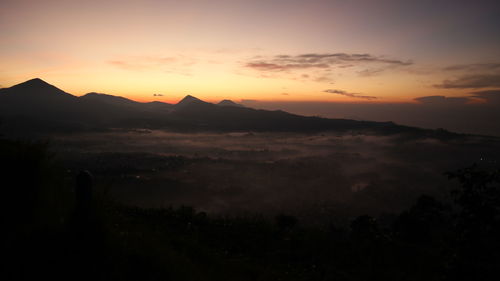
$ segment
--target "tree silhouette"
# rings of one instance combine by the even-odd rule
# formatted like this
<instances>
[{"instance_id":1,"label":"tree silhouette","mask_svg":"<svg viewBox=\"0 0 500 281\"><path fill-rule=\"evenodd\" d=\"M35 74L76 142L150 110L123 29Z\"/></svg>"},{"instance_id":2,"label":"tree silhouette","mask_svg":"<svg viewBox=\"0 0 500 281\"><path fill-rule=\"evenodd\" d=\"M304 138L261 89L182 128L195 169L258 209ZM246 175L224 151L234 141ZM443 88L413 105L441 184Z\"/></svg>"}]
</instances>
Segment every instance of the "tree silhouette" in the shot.
<instances>
[{"instance_id":1,"label":"tree silhouette","mask_svg":"<svg viewBox=\"0 0 500 281\"><path fill-rule=\"evenodd\" d=\"M477 165L452 173L448 173L448 177L459 180L460 188L453 191L454 201L459 207L456 224L455 258L452 264L452 269L454 273L450 277L455 279L480 280L492 280L491 278L500 276L500 189L500 171L492 171L480 170Z\"/></svg>"}]
</instances>

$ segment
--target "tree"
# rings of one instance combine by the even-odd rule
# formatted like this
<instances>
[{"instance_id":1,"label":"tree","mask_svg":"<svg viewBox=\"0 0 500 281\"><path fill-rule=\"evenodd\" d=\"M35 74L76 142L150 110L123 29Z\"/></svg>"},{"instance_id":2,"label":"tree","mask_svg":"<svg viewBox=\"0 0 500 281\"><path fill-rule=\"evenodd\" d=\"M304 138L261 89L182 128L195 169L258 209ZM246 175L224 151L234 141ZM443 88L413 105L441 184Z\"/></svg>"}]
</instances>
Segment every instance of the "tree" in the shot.
<instances>
[{"instance_id":1,"label":"tree","mask_svg":"<svg viewBox=\"0 0 500 281\"><path fill-rule=\"evenodd\" d=\"M453 274L449 277L454 279L479 280L493 280L490 278L500 276L500 175L500 171L489 171L479 169L477 165L452 173L448 173L448 177L459 180L460 187L452 192L455 202L459 208L456 219L455 229L456 233L455 258L452 262L451 267Z\"/></svg>"}]
</instances>

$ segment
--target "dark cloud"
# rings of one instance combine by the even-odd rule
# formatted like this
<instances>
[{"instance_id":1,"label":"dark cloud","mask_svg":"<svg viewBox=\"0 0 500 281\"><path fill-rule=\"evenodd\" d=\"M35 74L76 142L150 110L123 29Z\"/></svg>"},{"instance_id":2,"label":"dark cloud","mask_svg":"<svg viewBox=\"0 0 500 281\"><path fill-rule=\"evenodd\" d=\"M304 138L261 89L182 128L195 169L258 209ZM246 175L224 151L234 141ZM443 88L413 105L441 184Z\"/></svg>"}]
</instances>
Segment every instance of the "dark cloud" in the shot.
<instances>
[{"instance_id":1,"label":"dark cloud","mask_svg":"<svg viewBox=\"0 0 500 281\"><path fill-rule=\"evenodd\" d=\"M412 61L404 61L375 56L368 54L328 53L324 54L310 53L293 56L287 55L278 55L273 57L265 58L260 57L255 60L246 63L245 66L254 69L266 71L284 71L296 69L319 68L330 68L334 66L342 68L351 67L357 64L370 63L375 63L388 65L405 66L411 65Z\"/></svg>"},{"instance_id":2,"label":"dark cloud","mask_svg":"<svg viewBox=\"0 0 500 281\"><path fill-rule=\"evenodd\" d=\"M366 99L370 100L373 99L377 99L377 97L371 96L367 96L356 93L349 93L345 91L341 90L332 89L328 89L323 91L324 92L328 93L341 95L354 98Z\"/></svg>"},{"instance_id":3,"label":"dark cloud","mask_svg":"<svg viewBox=\"0 0 500 281\"><path fill-rule=\"evenodd\" d=\"M447 104L462 105L467 103L470 102L470 98L466 97L455 97L435 96L425 96L423 97L415 98L414 100L419 102L423 104L436 105L445 105Z\"/></svg>"},{"instance_id":4,"label":"dark cloud","mask_svg":"<svg viewBox=\"0 0 500 281\"><path fill-rule=\"evenodd\" d=\"M328 68L329 66L328 64L318 63L296 63L280 64L274 63L260 62L257 62L253 63L248 63L246 66L254 69L268 71L282 71L294 69L320 68Z\"/></svg>"},{"instance_id":5,"label":"dark cloud","mask_svg":"<svg viewBox=\"0 0 500 281\"><path fill-rule=\"evenodd\" d=\"M153 94L153 96L163 96L163 94Z\"/></svg>"},{"instance_id":6,"label":"dark cloud","mask_svg":"<svg viewBox=\"0 0 500 281\"><path fill-rule=\"evenodd\" d=\"M350 54L344 53L322 54L318 54L313 53L309 54L305 54L299 55L293 57L289 57L282 59L288 61L304 63L316 63L341 64L344 66L348 62L354 63L367 62L373 62L389 64L404 65L410 65L413 63L408 61L406 62L400 60L388 59L382 57L378 57L368 54Z\"/></svg>"},{"instance_id":7,"label":"dark cloud","mask_svg":"<svg viewBox=\"0 0 500 281\"><path fill-rule=\"evenodd\" d=\"M330 84L335 84L333 79L327 76L321 76L316 78L312 81L319 82L328 82Z\"/></svg>"},{"instance_id":8,"label":"dark cloud","mask_svg":"<svg viewBox=\"0 0 500 281\"><path fill-rule=\"evenodd\" d=\"M388 69L387 67L384 67L380 68L371 68L363 70L358 72L359 75L364 76L373 76L378 74Z\"/></svg>"},{"instance_id":9,"label":"dark cloud","mask_svg":"<svg viewBox=\"0 0 500 281\"><path fill-rule=\"evenodd\" d=\"M486 100L487 103L490 104L496 105L500 105L500 90L491 90L487 91L483 91L473 92L471 93L472 97L474 97Z\"/></svg>"},{"instance_id":10,"label":"dark cloud","mask_svg":"<svg viewBox=\"0 0 500 281\"><path fill-rule=\"evenodd\" d=\"M449 71L493 71L500 70L500 63L477 63L473 64L467 64L455 65L449 66L444 68L444 70Z\"/></svg>"},{"instance_id":11,"label":"dark cloud","mask_svg":"<svg viewBox=\"0 0 500 281\"><path fill-rule=\"evenodd\" d=\"M446 80L442 82L442 84L433 85L438 88L451 89L469 89L467 88L473 89L493 87L500 87L500 74L479 74L475 75L465 75L461 77L457 78L453 80Z\"/></svg>"},{"instance_id":12,"label":"dark cloud","mask_svg":"<svg viewBox=\"0 0 500 281\"><path fill-rule=\"evenodd\" d=\"M459 105L474 104L473 101L477 101L478 98L486 102L486 104L496 106L500 105L500 90L488 90L484 91L478 91L469 93L469 96L465 97L456 97L434 96L426 96L413 99L423 104L434 105Z\"/></svg>"}]
</instances>

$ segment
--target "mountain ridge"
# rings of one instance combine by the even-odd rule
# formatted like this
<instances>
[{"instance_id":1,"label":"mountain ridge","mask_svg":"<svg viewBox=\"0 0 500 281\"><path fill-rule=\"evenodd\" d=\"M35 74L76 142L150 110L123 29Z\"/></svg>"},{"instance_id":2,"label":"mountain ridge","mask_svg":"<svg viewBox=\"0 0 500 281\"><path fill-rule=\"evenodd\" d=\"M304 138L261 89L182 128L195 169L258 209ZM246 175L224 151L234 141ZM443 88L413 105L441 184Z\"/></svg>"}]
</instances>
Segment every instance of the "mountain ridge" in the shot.
<instances>
[{"instance_id":1,"label":"mountain ridge","mask_svg":"<svg viewBox=\"0 0 500 281\"><path fill-rule=\"evenodd\" d=\"M291 132L313 132L326 131L349 132L349 131L381 134L416 133L430 133L430 130L398 125L391 122L360 121L345 119L332 119L302 116L279 110L273 111L255 109L241 106L229 100L224 100L217 104L206 102L189 94L176 104L170 104L158 102L142 103L119 96L95 93L89 93L80 97L74 96L40 79L36 78L8 88L0 89L0 118L7 121L11 129L15 127L20 115L26 122L31 129L48 128L57 130L58 126L78 130L85 129L132 128L143 128L182 131L268 131ZM42 104L38 98L28 99L24 97L37 97L44 97ZM222 103L230 106L219 105Z\"/></svg>"},{"instance_id":2,"label":"mountain ridge","mask_svg":"<svg viewBox=\"0 0 500 281\"><path fill-rule=\"evenodd\" d=\"M241 107L245 107L242 105L234 102L234 101L227 99L225 99L216 104L220 106L230 106Z\"/></svg>"}]
</instances>

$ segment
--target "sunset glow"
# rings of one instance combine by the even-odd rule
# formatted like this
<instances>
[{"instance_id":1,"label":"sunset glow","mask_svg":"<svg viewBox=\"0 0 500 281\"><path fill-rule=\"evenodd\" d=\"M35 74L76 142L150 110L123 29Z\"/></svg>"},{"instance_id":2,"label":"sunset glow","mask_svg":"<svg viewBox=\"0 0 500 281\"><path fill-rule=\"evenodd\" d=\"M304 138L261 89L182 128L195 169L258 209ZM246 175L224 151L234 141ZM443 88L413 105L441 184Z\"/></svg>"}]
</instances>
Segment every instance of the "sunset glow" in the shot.
<instances>
[{"instance_id":1,"label":"sunset glow","mask_svg":"<svg viewBox=\"0 0 500 281\"><path fill-rule=\"evenodd\" d=\"M494 1L321 1L244 1L240 0L188 1L125 0L117 1L8 0L0 2L0 33L2 37L0 48L0 86L6 88L37 76L75 95L82 95L92 91L124 96L139 101L161 100L167 102L176 102L188 93L208 101L217 101L222 99L272 101L387 102L414 102L417 97L438 95L450 97L468 96L471 91L499 88L500 64L499 8Z\"/></svg>"}]
</instances>

